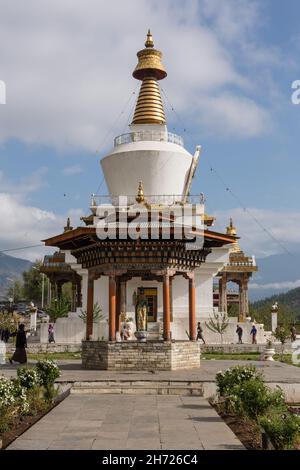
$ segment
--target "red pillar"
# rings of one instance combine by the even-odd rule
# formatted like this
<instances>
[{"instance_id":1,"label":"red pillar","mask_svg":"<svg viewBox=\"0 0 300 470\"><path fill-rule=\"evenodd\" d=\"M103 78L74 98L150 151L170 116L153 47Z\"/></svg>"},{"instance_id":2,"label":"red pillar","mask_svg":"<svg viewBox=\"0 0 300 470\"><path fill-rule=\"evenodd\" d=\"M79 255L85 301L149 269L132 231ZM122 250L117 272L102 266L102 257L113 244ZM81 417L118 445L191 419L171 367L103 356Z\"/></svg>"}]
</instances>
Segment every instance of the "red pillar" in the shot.
<instances>
[{"instance_id":1,"label":"red pillar","mask_svg":"<svg viewBox=\"0 0 300 470\"><path fill-rule=\"evenodd\" d=\"M194 277L193 277L189 279L189 334L191 342L196 340L196 316L195 287L195 282Z\"/></svg>"},{"instance_id":2,"label":"red pillar","mask_svg":"<svg viewBox=\"0 0 300 470\"><path fill-rule=\"evenodd\" d=\"M169 276L167 273L163 278L163 318L164 336L164 340L168 342L171 338L170 331L170 283Z\"/></svg>"},{"instance_id":3,"label":"red pillar","mask_svg":"<svg viewBox=\"0 0 300 470\"><path fill-rule=\"evenodd\" d=\"M86 339L89 340L92 335L93 331L93 318L94 298L94 280L93 278L89 276L88 279L87 300L87 309L86 330Z\"/></svg>"},{"instance_id":4,"label":"red pillar","mask_svg":"<svg viewBox=\"0 0 300 470\"><path fill-rule=\"evenodd\" d=\"M116 331L120 331L120 322L121 304L121 283L119 279L118 279L116 283L116 327Z\"/></svg>"},{"instance_id":5,"label":"red pillar","mask_svg":"<svg viewBox=\"0 0 300 470\"><path fill-rule=\"evenodd\" d=\"M115 276L110 274L109 279L109 341L115 341L116 337L116 283Z\"/></svg>"}]
</instances>

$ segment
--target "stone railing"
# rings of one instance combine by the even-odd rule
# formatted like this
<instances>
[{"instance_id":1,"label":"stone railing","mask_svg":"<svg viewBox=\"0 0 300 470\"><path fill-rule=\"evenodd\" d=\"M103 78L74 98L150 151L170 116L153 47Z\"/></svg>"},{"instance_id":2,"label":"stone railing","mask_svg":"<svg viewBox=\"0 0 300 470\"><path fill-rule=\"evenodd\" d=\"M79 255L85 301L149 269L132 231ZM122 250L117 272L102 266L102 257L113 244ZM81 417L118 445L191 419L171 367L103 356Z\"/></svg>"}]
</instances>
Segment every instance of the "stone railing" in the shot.
<instances>
[{"instance_id":1,"label":"stone railing","mask_svg":"<svg viewBox=\"0 0 300 470\"><path fill-rule=\"evenodd\" d=\"M145 141L163 141L173 143L179 145L183 147L184 143L182 137L172 133L167 132L149 131L137 131L139 132L134 132L118 135L114 140L114 145L115 147L120 145L134 142Z\"/></svg>"}]
</instances>

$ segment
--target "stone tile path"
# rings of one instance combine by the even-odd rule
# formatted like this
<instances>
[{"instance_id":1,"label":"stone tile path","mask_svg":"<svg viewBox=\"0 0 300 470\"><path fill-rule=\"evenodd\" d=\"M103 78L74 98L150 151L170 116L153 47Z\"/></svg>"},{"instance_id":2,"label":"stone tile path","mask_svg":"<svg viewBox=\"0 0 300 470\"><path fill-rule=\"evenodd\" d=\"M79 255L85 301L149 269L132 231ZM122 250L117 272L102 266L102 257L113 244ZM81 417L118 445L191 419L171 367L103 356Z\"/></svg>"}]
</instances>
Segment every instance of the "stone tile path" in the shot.
<instances>
[{"instance_id":1,"label":"stone tile path","mask_svg":"<svg viewBox=\"0 0 300 470\"><path fill-rule=\"evenodd\" d=\"M172 371L157 371L153 373L147 371L129 372L120 372L89 370L82 370L80 360L58 360L57 362L61 370L61 376L59 382L71 382L106 380L180 380L202 381L204 382L215 381L216 372L237 365L245 365L254 364L257 368L263 372L266 382L287 383L300 383L300 368L275 361L274 362L254 361L232 360L202 360L200 368ZM8 364L4 366L0 366L0 375L11 376L16 376L17 366ZM30 361L28 365L34 365L36 361Z\"/></svg>"},{"instance_id":2,"label":"stone tile path","mask_svg":"<svg viewBox=\"0 0 300 470\"><path fill-rule=\"evenodd\" d=\"M75 395L71 395L11 444L7 449L50 449L78 449L133 450L138 449L155 450L166 449L221 450L230 449L242 450L244 447L205 399L200 397L145 395Z\"/></svg>"}]
</instances>

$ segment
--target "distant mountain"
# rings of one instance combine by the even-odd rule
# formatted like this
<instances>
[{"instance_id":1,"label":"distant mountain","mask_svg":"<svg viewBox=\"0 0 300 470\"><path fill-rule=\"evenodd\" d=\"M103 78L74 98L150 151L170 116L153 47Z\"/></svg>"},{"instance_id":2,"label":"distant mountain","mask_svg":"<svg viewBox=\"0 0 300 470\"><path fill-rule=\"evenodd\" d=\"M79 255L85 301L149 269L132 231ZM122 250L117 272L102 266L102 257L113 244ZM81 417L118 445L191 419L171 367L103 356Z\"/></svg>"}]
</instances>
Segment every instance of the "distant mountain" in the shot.
<instances>
[{"instance_id":1,"label":"distant mountain","mask_svg":"<svg viewBox=\"0 0 300 470\"><path fill-rule=\"evenodd\" d=\"M29 270L32 265L30 261L17 258L0 253L0 295L5 295L7 290L12 283L9 279L13 280L21 278L23 271Z\"/></svg>"},{"instance_id":2,"label":"distant mountain","mask_svg":"<svg viewBox=\"0 0 300 470\"><path fill-rule=\"evenodd\" d=\"M262 259L257 259L258 271L254 276L250 284L249 295L251 301L254 301L275 295L276 297L281 293L300 287L300 254L296 253L292 255L286 254L273 255Z\"/></svg>"},{"instance_id":3,"label":"distant mountain","mask_svg":"<svg viewBox=\"0 0 300 470\"><path fill-rule=\"evenodd\" d=\"M253 302L252 305L255 308L259 308L264 306L273 304L277 300L280 306L284 305L288 307L288 309L299 317L300 315L300 286L287 292L275 295L274 296Z\"/></svg>"}]
</instances>

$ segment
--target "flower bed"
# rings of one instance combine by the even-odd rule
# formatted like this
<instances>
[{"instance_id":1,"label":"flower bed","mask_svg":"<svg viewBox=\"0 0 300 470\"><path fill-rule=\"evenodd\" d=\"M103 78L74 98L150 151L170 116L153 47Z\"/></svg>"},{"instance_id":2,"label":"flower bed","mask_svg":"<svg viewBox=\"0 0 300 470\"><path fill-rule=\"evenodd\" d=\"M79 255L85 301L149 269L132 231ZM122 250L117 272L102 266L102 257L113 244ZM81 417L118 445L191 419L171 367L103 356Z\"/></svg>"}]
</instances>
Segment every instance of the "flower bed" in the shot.
<instances>
[{"instance_id":1,"label":"flower bed","mask_svg":"<svg viewBox=\"0 0 300 470\"><path fill-rule=\"evenodd\" d=\"M247 448L258 449L263 447L263 442L261 428L269 438L275 450L298 449L300 441L300 418L294 413L292 413L286 404L281 389L272 390L264 384L263 375L252 365L250 366L237 366L229 368L224 372L220 372L216 375L216 379L218 394L218 400L215 405L219 413L240 439L242 443L248 431L248 441L244 443Z\"/></svg>"},{"instance_id":2,"label":"flower bed","mask_svg":"<svg viewBox=\"0 0 300 470\"><path fill-rule=\"evenodd\" d=\"M12 440L23 432L27 428L53 407L57 391L54 385L55 380L61 375L58 366L52 361L48 360L44 360L38 362L35 368L20 367L17 371L17 378L7 378L0 375L0 438L4 447ZM14 437L12 438L12 432Z\"/></svg>"}]
</instances>

